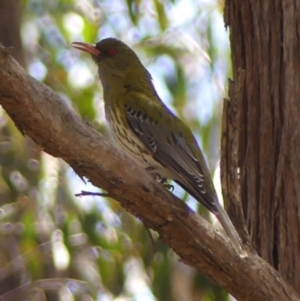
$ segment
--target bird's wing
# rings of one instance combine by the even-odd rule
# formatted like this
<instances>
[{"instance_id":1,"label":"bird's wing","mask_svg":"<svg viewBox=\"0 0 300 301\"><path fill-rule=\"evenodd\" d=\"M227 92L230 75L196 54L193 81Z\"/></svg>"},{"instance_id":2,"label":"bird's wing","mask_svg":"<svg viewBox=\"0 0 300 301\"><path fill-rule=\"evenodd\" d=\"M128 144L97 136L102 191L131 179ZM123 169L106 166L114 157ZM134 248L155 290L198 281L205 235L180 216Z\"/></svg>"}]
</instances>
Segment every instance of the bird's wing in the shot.
<instances>
[{"instance_id":1,"label":"bird's wing","mask_svg":"<svg viewBox=\"0 0 300 301\"><path fill-rule=\"evenodd\" d=\"M154 158L174 174L174 180L212 212L216 212L216 195L208 169L201 151L192 133L189 128L160 102L153 102L143 95L127 95L124 105L127 121L131 129L137 136L148 148L152 153Z\"/></svg>"}]
</instances>

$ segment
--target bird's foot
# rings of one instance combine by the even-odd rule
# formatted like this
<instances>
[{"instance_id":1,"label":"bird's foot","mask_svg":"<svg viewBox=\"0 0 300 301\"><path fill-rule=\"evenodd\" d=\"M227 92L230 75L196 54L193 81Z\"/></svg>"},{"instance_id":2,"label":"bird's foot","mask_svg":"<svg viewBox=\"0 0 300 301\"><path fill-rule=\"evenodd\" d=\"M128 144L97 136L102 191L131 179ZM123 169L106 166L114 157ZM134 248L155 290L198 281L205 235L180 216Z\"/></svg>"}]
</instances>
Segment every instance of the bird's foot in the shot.
<instances>
[{"instance_id":1,"label":"bird's foot","mask_svg":"<svg viewBox=\"0 0 300 301\"><path fill-rule=\"evenodd\" d=\"M154 174L154 177L156 181L164 185L164 187L165 187L169 190L174 191L174 186L170 184L167 183L168 179L166 178L161 177L159 174Z\"/></svg>"},{"instance_id":2,"label":"bird's foot","mask_svg":"<svg viewBox=\"0 0 300 301\"><path fill-rule=\"evenodd\" d=\"M167 189L172 191L173 193L174 189L174 185L166 183L163 183L164 187L168 188Z\"/></svg>"},{"instance_id":3,"label":"bird's foot","mask_svg":"<svg viewBox=\"0 0 300 301\"><path fill-rule=\"evenodd\" d=\"M146 172L147 170L153 177L156 181L162 184L168 189L172 191L174 191L174 186L170 184L167 183L168 179L163 177L161 177L159 173L154 173L155 167L149 166L151 167L146 168Z\"/></svg>"}]
</instances>

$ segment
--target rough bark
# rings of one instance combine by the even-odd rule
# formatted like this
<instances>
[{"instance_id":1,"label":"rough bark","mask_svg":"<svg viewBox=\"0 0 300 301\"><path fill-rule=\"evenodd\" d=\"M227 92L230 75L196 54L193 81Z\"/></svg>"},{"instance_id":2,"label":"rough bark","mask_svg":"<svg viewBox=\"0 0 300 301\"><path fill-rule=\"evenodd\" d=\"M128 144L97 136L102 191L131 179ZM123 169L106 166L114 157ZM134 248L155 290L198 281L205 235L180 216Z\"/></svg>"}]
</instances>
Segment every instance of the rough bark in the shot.
<instances>
[{"instance_id":1,"label":"rough bark","mask_svg":"<svg viewBox=\"0 0 300 301\"><path fill-rule=\"evenodd\" d=\"M225 0L225 23L229 27L232 51L233 73L233 81L230 85L229 96L230 100L225 102L224 123L227 130L223 129L223 154L223 182L226 192L233 191L237 200L241 200L243 212L252 242L262 257L277 269L284 278L300 293L300 286L300 171L300 50L299 30L300 26L300 7L298 1L266 0L262 1L254 0Z\"/></svg>"},{"instance_id":2,"label":"rough bark","mask_svg":"<svg viewBox=\"0 0 300 301\"><path fill-rule=\"evenodd\" d=\"M216 231L205 221L189 209L184 202L178 199L156 182L146 173L113 147L103 136L81 120L62 99L49 88L30 77L2 47L0 47L0 103L13 120L20 131L31 138L47 152L53 156L62 158L74 169L76 173L87 178L96 186L103 188L127 210L143 221L146 226L153 229L159 233L160 239L170 246L180 257L182 261L196 268L225 289L239 300L253 300L257 301L276 300L300 300L299 296L281 279L279 273L257 255L248 251L245 258L238 256L225 238Z\"/></svg>"}]
</instances>

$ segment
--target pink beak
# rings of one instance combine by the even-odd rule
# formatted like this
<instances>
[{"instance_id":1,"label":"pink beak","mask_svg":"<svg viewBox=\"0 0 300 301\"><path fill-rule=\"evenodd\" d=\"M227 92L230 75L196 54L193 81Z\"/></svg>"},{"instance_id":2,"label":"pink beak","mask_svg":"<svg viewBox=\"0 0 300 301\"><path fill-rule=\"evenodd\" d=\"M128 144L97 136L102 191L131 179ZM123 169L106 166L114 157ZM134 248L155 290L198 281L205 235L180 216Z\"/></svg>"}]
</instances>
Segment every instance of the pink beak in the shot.
<instances>
[{"instance_id":1,"label":"pink beak","mask_svg":"<svg viewBox=\"0 0 300 301\"><path fill-rule=\"evenodd\" d=\"M97 49L95 44L91 44L80 42L73 42L72 45L75 48L88 53L94 56L98 56L100 55L100 51Z\"/></svg>"}]
</instances>

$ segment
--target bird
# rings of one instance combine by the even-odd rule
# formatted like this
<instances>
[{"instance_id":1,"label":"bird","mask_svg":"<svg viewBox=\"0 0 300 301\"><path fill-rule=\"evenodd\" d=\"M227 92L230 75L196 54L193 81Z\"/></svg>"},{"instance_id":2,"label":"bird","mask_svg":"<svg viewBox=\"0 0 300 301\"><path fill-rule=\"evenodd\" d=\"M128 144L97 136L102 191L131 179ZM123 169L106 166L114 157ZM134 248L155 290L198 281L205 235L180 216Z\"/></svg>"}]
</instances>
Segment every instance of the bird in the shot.
<instances>
[{"instance_id":1,"label":"bird","mask_svg":"<svg viewBox=\"0 0 300 301\"><path fill-rule=\"evenodd\" d=\"M94 44L79 42L73 42L72 47L90 54L98 67L98 72L103 91L105 116L117 147L141 167L147 170L154 178L163 183L168 179L172 180L179 185L200 203L216 216L229 237L232 244L236 251L242 251L242 242L236 230L226 212L221 205L218 199L209 170L202 152L190 128L169 109L160 98L154 86L151 75L144 66L135 52L123 42L115 38L105 38Z\"/></svg>"}]
</instances>

